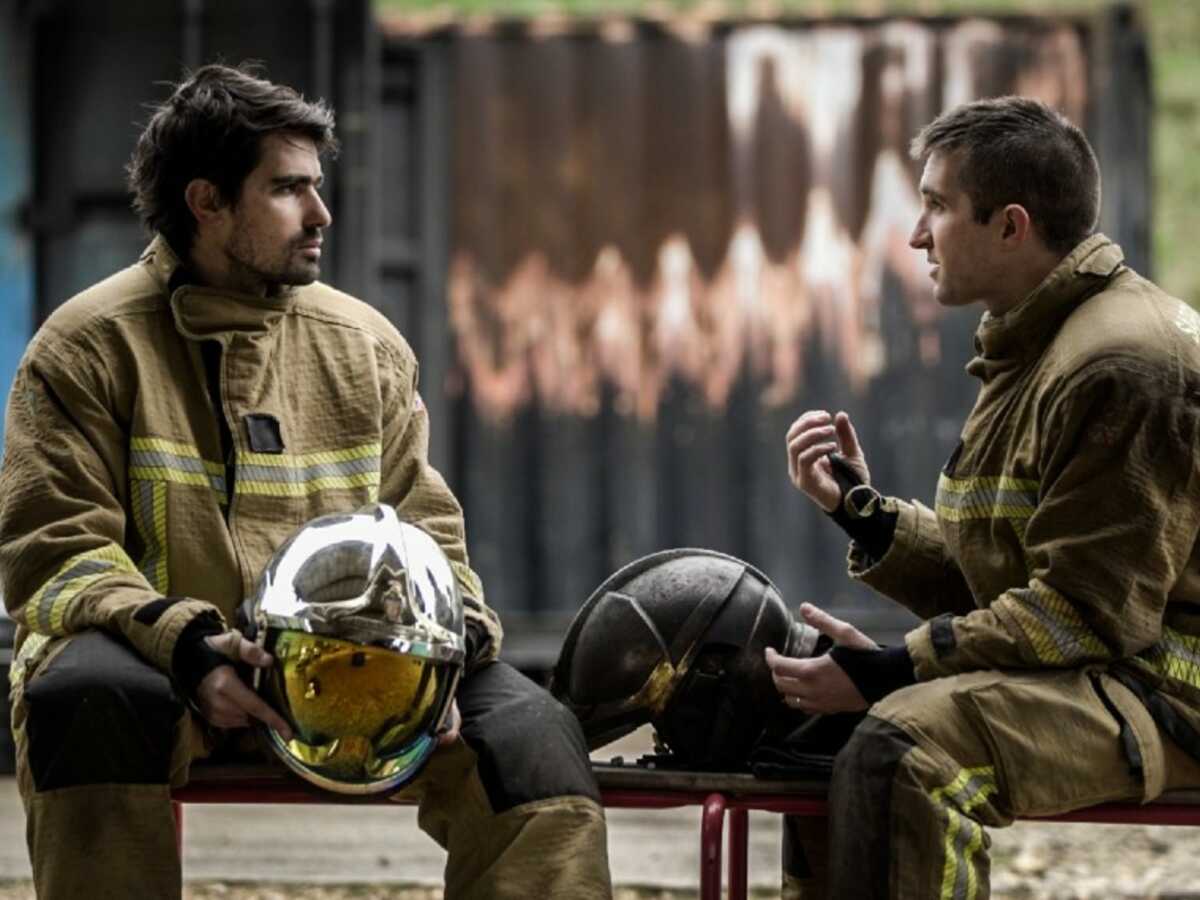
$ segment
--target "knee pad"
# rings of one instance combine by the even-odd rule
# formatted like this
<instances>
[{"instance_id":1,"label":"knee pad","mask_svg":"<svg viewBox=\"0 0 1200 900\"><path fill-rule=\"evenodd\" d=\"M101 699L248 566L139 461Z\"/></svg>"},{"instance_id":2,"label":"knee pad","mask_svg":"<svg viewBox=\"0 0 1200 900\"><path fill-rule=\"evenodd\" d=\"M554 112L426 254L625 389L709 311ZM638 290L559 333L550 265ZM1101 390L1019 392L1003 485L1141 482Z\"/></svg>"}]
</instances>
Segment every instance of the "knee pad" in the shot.
<instances>
[{"instance_id":1,"label":"knee pad","mask_svg":"<svg viewBox=\"0 0 1200 900\"><path fill-rule=\"evenodd\" d=\"M100 632L87 632L74 637L31 678L24 689L28 762L36 791L90 784L165 784L168 780L175 728L185 708L166 675L140 658L134 651L115 638Z\"/></svg>"},{"instance_id":2,"label":"knee pad","mask_svg":"<svg viewBox=\"0 0 1200 900\"><path fill-rule=\"evenodd\" d=\"M479 774L494 810L499 812L527 802L562 796L583 796L600 801L581 726L575 716L547 692L504 663L493 663L469 678L460 690L459 700L464 719L462 736L478 757Z\"/></svg>"}]
</instances>

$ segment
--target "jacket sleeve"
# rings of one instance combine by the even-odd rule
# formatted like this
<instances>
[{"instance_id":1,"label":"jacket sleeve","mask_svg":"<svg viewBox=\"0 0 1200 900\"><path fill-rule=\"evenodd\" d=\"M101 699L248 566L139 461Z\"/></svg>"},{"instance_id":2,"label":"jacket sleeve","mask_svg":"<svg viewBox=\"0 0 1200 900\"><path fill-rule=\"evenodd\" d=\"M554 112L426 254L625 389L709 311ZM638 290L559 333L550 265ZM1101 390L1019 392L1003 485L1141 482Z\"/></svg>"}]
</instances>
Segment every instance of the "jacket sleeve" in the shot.
<instances>
[{"instance_id":1,"label":"jacket sleeve","mask_svg":"<svg viewBox=\"0 0 1200 900\"><path fill-rule=\"evenodd\" d=\"M96 628L122 636L148 661L170 675L178 635L199 615L221 617L215 607L204 601L164 597L153 589L125 548L128 529L126 511L128 438L113 414L101 377L83 348L61 359L46 340L35 340L18 369L8 403L3 467L0 471L0 569L7 609L19 626L45 639Z\"/></svg>"},{"instance_id":2,"label":"jacket sleeve","mask_svg":"<svg viewBox=\"0 0 1200 900\"><path fill-rule=\"evenodd\" d=\"M437 541L449 560L462 594L468 638L468 670L495 658L500 650L503 634L499 618L486 604L481 580L470 567L466 547L464 518L460 505L440 474L428 461L428 413L417 390L417 366L410 353L402 366L395 399L385 414L380 499L396 508L400 518L421 527Z\"/></svg>"},{"instance_id":3,"label":"jacket sleeve","mask_svg":"<svg viewBox=\"0 0 1200 900\"><path fill-rule=\"evenodd\" d=\"M1200 527L1200 475L1195 458L1200 420L1193 394L1172 384L1172 373L1155 372L1133 360L1103 360L1065 379L1047 408L1039 451L1040 485L1038 504L1024 532L1029 582L1011 587L984 608L947 621L928 623L905 637L919 680L983 668L1068 668L1132 657L1159 642L1167 598L1189 559Z\"/></svg>"},{"instance_id":4,"label":"jacket sleeve","mask_svg":"<svg viewBox=\"0 0 1200 900\"><path fill-rule=\"evenodd\" d=\"M896 527L891 545L881 559L875 561L857 543L851 542L848 558L849 574L925 619L948 613L963 614L976 608L975 600L957 564L947 555L935 513L916 499L910 502L888 497L883 504L885 510L897 513Z\"/></svg>"}]
</instances>

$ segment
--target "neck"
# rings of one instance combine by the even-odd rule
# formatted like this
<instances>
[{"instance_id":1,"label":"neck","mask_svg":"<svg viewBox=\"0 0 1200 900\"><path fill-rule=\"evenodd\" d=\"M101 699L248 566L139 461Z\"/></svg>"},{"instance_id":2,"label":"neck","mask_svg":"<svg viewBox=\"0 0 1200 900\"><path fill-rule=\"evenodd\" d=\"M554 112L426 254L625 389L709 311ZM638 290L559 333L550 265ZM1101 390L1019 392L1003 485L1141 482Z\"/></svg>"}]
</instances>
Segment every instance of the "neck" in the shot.
<instances>
[{"instance_id":1,"label":"neck","mask_svg":"<svg viewBox=\"0 0 1200 900\"><path fill-rule=\"evenodd\" d=\"M231 259L219 248L197 237L188 258L189 269L201 284L221 290L260 296L265 296L270 293L268 285Z\"/></svg>"},{"instance_id":2,"label":"neck","mask_svg":"<svg viewBox=\"0 0 1200 900\"><path fill-rule=\"evenodd\" d=\"M1002 316L1017 306L1031 294L1059 264L1064 257L1047 251L1040 251L1012 270L1005 272L1003 277L1004 293L985 300L986 307L993 316Z\"/></svg>"}]
</instances>

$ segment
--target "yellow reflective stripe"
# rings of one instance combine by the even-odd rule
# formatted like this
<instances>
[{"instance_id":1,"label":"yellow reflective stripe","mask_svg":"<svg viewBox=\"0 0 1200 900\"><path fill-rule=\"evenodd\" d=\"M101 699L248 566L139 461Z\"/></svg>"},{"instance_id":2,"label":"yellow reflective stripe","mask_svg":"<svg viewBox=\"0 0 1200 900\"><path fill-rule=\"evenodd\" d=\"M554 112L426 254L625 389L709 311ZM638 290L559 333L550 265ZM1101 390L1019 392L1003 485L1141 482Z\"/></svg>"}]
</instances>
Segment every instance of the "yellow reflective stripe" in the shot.
<instances>
[{"instance_id":1,"label":"yellow reflective stripe","mask_svg":"<svg viewBox=\"0 0 1200 900\"><path fill-rule=\"evenodd\" d=\"M316 465L329 464L376 458L380 457L382 450L380 442L375 442L341 450L321 451L301 455L279 454L271 454L252 452L239 453L238 458L240 463L283 468L304 468Z\"/></svg>"},{"instance_id":2,"label":"yellow reflective stripe","mask_svg":"<svg viewBox=\"0 0 1200 900\"><path fill-rule=\"evenodd\" d=\"M973 859L982 844L983 828L968 816L970 812L987 801L997 790L993 766L962 769L951 783L934 791L930 797L945 811L947 825L943 841L944 858L941 896L942 900L970 900L975 897L980 882ZM965 833L966 841L960 838Z\"/></svg>"},{"instance_id":3,"label":"yellow reflective stripe","mask_svg":"<svg viewBox=\"0 0 1200 900\"><path fill-rule=\"evenodd\" d=\"M163 594L169 593L166 499L166 484L162 481L143 481L132 484L131 504L134 520L145 549L139 564L139 570L155 590Z\"/></svg>"},{"instance_id":4,"label":"yellow reflective stripe","mask_svg":"<svg viewBox=\"0 0 1200 900\"><path fill-rule=\"evenodd\" d=\"M1084 621L1077 609L1062 595L1045 583L1034 578L1030 588L1014 589L1007 592L1007 597L1001 599L1024 632L1040 662L1054 665L1071 664L1089 660L1106 659L1111 655L1106 646Z\"/></svg>"},{"instance_id":5,"label":"yellow reflective stripe","mask_svg":"<svg viewBox=\"0 0 1200 900\"><path fill-rule=\"evenodd\" d=\"M1036 480L999 476L953 478L944 474L939 477L935 505L938 516L946 521L957 522L979 519L993 519L1024 520L1032 516L1036 509L1039 485Z\"/></svg>"},{"instance_id":6,"label":"yellow reflective stripe","mask_svg":"<svg viewBox=\"0 0 1200 900\"><path fill-rule=\"evenodd\" d=\"M16 690L24 680L28 661L34 657L52 638L40 633L33 632L28 635L15 656L9 670L9 682L11 689Z\"/></svg>"},{"instance_id":7,"label":"yellow reflective stripe","mask_svg":"<svg viewBox=\"0 0 1200 900\"><path fill-rule=\"evenodd\" d=\"M344 476L326 476L304 481L284 482L237 480L235 488L236 494L246 494L285 497L290 496L304 496L324 490L339 488L353 488L365 486L377 488L380 482L380 475L377 471ZM373 492L372 500L376 498Z\"/></svg>"},{"instance_id":8,"label":"yellow reflective stripe","mask_svg":"<svg viewBox=\"0 0 1200 900\"><path fill-rule=\"evenodd\" d=\"M137 570L124 550L115 544L109 543L96 549L75 555L66 561L51 578L46 581L23 607L23 623L32 631L55 636L64 634L63 624L69 606L80 593L95 582L116 573L136 574Z\"/></svg>"},{"instance_id":9,"label":"yellow reflective stripe","mask_svg":"<svg viewBox=\"0 0 1200 900\"><path fill-rule=\"evenodd\" d=\"M1190 635L1168 627L1164 627L1162 637L1153 646L1138 654L1138 658L1149 664L1155 671L1164 676L1200 689L1200 636Z\"/></svg>"},{"instance_id":10,"label":"yellow reflective stripe","mask_svg":"<svg viewBox=\"0 0 1200 900\"><path fill-rule=\"evenodd\" d=\"M221 503L225 503L225 468L223 464L202 458L195 445L166 439L142 436L131 438L129 467L128 474L131 482L169 482L177 484L210 488L217 493Z\"/></svg>"}]
</instances>

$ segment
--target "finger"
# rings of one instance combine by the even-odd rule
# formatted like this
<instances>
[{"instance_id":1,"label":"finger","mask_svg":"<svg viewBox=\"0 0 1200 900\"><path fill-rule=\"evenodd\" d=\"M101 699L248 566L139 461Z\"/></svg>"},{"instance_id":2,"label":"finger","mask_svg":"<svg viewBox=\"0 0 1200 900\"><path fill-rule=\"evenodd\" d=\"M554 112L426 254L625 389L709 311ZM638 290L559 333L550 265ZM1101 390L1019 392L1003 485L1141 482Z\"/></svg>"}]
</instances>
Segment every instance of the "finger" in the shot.
<instances>
[{"instance_id":1,"label":"finger","mask_svg":"<svg viewBox=\"0 0 1200 900\"><path fill-rule=\"evenodd\" d=\"M838 439L843 455L854 458L860 457L862 452L856 431L847 413L839 412L833 421L837 432Z\"/></svg>"},{"instance_id":2,"label":"finger","mask_svg":"<svg viewBox=\"0 0 1200 900\"><path fill-rule=\"evenodd\" d=\"M836 442L816 443L796 455L796 470L806 472L813 471L820 460L838 449Z\"/></svg>"},{"instance_id":3,"label":"finger","mask_svg":"<svg viewBox=\"0 0 1200 900\"><path fill-rule=\"evenodd\" d=\"M238 634L237 654L240 661L258 668L268 668L274 663L273 657L257 644Z\"/></svg>"},{"instance_id":4,"label":"finger","mask_svg":"<svg viewBox=\"0 0 1200 900\"><path fill-rule=\"evenodd\" d=\"M814 661L810 659L803 659L785 656L777 653L771 648L766 649L766 661L772 672L773 677L778 676L795 679L804 679L810 672Z\"/></svg>"},{"instance_id":5,"label":"finger","mask_svg":"<svg viewBox=\"0 0 1200 900\"><path fill-rule=\"evenodd\" d=\"M232 681L226 686L225 697L235 704L246 714L262 722L275 731L286 741L291 739L292 731L285 720L260 697L238 679Z\"/></svg>"},{"instance_id":6,"label":"finger","mask_svg":"<svg viewBox=\"0 0 1200 900\"><path fill-rule=\"evenodd\" d=\"M837 438L835 429L832 425L828 425L803 431L792 438L788 443L789 452L794 456L818 443L835 443Z\"/></svg>"},{"instance_id":7,"label":"finger","mask_svg":"<svg viewBox=\"0 0 1200 900\"><path fill-rule=\"evenodd\" d=\"M790 442L792 438L801 432L815 426L830 423L831 417L826 410L810 410L798 417L789 427L785 437L785 442Z\"/></svg>"},{"instance_id":8,"label":"finger","mask_svg":"<svg viewBox=\"0 0 1200 900\"><path fill-rule=\"evenodd\" d=\"M839 619L811 604L807 603L801 605L800 612L804 621L832 639L837 643L852 648L870 649L877 646L875 642L849 623Z\"/></svg>"}]
</instances>

